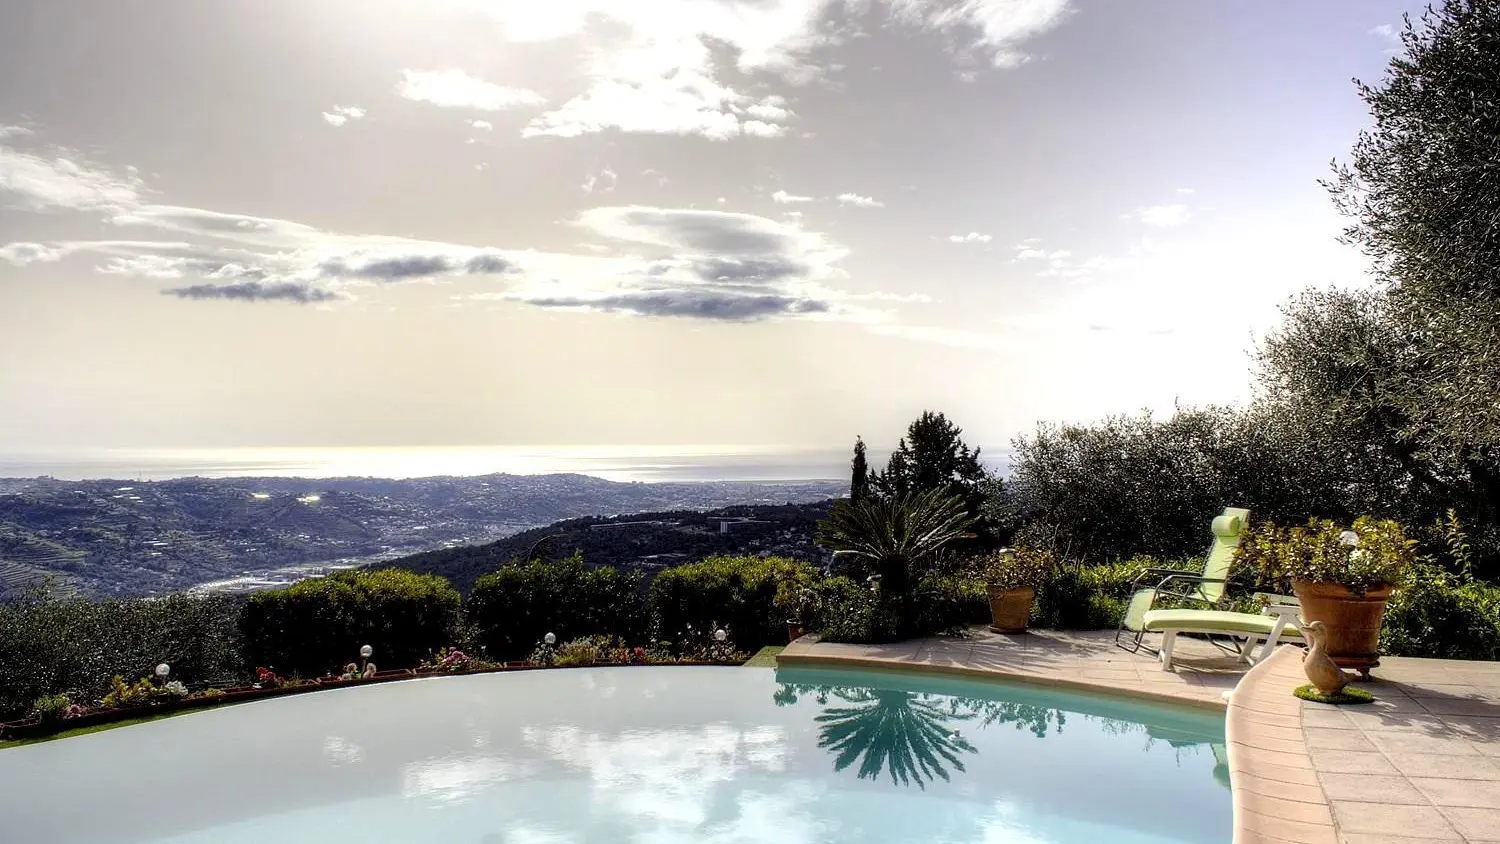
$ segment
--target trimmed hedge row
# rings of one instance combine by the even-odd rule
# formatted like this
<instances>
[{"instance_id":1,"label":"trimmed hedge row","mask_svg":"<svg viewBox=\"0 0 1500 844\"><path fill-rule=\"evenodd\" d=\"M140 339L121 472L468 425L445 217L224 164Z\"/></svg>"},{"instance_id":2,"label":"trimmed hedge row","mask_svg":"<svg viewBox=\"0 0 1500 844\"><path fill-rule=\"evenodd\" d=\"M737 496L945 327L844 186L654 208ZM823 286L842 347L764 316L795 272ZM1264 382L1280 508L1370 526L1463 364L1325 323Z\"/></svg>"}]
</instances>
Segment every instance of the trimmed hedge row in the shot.
<instances>
[{"instance_id":1,"label":"trimmed hedge row","mask_svg":"<svg viewBox=\"0 0 1500 844\"><path fill-rule=\"evenodd\" d=\"M238 623L248 666L266 666L280 674L313 677L340 670L347 663L358 660L358 647L367 644L375 649L372 661L393 668L412 667L433 650L453 644L458 628L461 596L444 578L434 575L420 575L397 569L340 572L325 578L305 580L286 588L255 593L247 601Z\"/></svg>"},{"instance_id":2,"label":"trimmed hedge row","mask_svg":"<svg viewBox=\"0 0 1500 844\"><path fill-rule=\"evenodd\" d=\"M586 636L601 635L642 644L650 631L650 613L644 593L644 577L640 572L622 571L607 567L589 569L577 555L567 560L554 563L533 562L510 567L479 577L464 607L471 638L489 658L503 661L524 659L548 631L554 633L560 643Z\"/></svg>"}]
</instances>

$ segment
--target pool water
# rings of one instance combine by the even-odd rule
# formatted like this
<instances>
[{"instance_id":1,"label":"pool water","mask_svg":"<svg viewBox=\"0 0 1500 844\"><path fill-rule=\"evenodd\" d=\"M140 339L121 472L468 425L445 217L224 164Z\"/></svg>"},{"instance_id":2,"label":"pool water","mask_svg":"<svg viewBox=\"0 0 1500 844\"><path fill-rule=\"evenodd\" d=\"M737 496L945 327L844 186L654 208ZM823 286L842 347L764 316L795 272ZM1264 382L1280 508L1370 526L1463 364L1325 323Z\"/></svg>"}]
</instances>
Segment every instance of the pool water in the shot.
<instances>
[{"instance_id":1,"label":"pool water","mask_svg":"<svg viewBox=\"0 0 1500 844\"><path fill-rule=\"evenodd\" d=\"M233 706L87 736L0 751L0 839L18 844L133 842L141 844L342 844L550 844L554 842L675 842L1073 844L1219 843L1232 837L1222 714L1026 686L888 672L798 669L633 667L560 670L428 679L328 691Z\"/></svg>"}]
</instances>

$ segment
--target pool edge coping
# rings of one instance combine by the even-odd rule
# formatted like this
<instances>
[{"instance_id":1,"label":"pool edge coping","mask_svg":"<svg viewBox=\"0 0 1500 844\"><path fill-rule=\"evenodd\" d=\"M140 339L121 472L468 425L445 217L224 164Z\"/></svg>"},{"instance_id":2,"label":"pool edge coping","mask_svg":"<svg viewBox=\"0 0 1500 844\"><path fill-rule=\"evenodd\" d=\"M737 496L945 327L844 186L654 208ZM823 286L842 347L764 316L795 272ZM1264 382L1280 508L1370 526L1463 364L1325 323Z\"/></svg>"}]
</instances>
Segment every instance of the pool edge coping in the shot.
<instances>
[{"instance_id":1,"label":"pool edge coping","mask_svg":"<svg viewBox=\"0 0 1500 844\"><path fill-rule=\"evenodd\" d=\"M1233 844L1336 844L1340 839L1329 802L1307 746L1302 714L1302 702L1291 693L1301 675L1301 648L1281 648L1246 672L1229 699L1225 728L1233 807L1234 829Z\"/></svg>"},{"instance_id":2,"label":"pool edge coping","mask_svg":"<svg viewBox=\"0 0 1500 844\"><path fill-rule=\"evenodd\" d=\"M1223 700L1111 685L1106 681L1065 678L995 667L975 667L943 663L916 663L875 657L794 653L784 652L777 657L777 665L848 667L898 671L906 673L949 675L981 679L1004 679L1074 691L1095 693L1144 701L1186 706L1208 712L1224 714L1227 707Z\"/></svg>"}]
</instances>

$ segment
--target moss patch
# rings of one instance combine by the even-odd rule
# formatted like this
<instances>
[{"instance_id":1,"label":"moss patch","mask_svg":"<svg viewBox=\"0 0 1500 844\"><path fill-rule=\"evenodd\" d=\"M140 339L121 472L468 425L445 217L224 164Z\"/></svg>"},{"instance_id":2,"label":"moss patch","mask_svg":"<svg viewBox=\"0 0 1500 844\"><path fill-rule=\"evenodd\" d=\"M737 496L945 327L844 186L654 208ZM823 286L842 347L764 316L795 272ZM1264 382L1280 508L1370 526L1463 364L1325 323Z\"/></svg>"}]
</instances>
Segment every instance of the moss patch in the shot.
<instances>
[{"instance_id":1,"label":"moss patch","mask_svg":"<svg viewBox=\"0 0 1500 844\"><path fill-rule=\"evenodd\" d=\"M776 657L784 650L784 646L766 646L756 653L751 659L744 663L744 667L769 667L773 668L777 666Z\"/></svg>"},{"instance_id":2,"label":"moss patch","mask_svg":"<svg viewBox=\"0 0 1500 844\"><path fill-rule=\"evenodd\" d=\"M1319 692L1313 684L1306 684L1294 689L1294 695L1303 700L1336 705L1342 705L1365 704L1373 702L1376 698L1367 691L1351 686L1347 686L1339 693L1335 695L1325 695Z\"/></svg>"}]
</instances>

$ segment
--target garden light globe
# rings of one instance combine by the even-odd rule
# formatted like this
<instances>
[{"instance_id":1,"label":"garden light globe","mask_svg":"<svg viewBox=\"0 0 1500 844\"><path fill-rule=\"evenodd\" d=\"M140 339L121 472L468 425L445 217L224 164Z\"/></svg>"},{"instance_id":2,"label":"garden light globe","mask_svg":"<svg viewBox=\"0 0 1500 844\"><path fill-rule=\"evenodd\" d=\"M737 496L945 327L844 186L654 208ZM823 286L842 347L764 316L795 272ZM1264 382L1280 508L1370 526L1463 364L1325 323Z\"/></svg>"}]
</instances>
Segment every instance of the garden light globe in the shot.
<instances>
[{"instance_id":1,"label":"garden light globe","mask_svg":"<svg viewBox=\"0 0 1500 844\"><path fill-rule=\"evenodd\" d=\"M156 676L161 679L165 679L170 673L170 669L169 665L165 663L161 663L156 666L155 671Z\"/></svg>"},{"instance_id":2,"label":"garden light globe","mask_svg":"<svg viewBox=\"0 0 1500 844\"><path fill-rule=\"evenodd\" d=\"M361 657L368 660L373 654L373 648L369 645L365 645L361 647L359 652Z\"/></svg>"},{"instance_id":3,"label":"garden light globe","mask_svg":"<svg viewBox=\"0 0 1500 844\"><path fill-rule=\"evenodd\" d=\"M556 637L554 633L549 632L545 635L543 640L545 644L549 645L553 645L556 641Z\"/></svg>"},{"instance_id":4,"label":"garden light globe","mask_svg":"<svg viewBox=\"0 0 1500 844\"><path fill-rule=\"evenodd\" d=\"M1340 533L1340 540L1343 544L1352 547L1359 545L1359 538L1357 533L1352 530L1346 530Z\"/></svg>"},{"instance_id":5,"label":"garden light globe","mask_svg":"<svg viewBox=\"0 0 1500 844\"><path fill-rule=\"evenodd\" d=\"M727 631L721 628L715 631L714 638L719 642L724 642L727 638Z\"/></svg>"}]
</instances>

